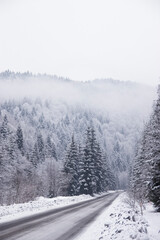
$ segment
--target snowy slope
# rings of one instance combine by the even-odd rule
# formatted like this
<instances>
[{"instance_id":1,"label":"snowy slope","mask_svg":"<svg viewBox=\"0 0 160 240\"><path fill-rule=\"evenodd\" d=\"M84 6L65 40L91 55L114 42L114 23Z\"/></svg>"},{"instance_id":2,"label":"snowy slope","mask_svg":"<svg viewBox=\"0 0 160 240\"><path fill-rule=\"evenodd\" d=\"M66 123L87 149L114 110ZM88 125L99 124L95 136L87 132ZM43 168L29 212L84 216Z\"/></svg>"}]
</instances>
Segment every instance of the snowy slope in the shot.
<instances>
[{"instance_id":1,"label":"snowy slope","mask_svg":"<svg viewBox=\"0 0 160 240\"><path fill-rule=\"evenodd\" d=\"M85 82L76 82L55 76L39 75L33 75L29 73L22 73L5 72L0 74L0 125L3 120L4 115L7 114L11 130L15 131L20 122L25 138L26 148L30 150L35 142L35 137L37 130L41 131L43 136L50 134L53 139L56 146L57 154L60 160L64 159L66 149L73 133L75 134L75 138L83 145L85 132L88 125L93 125L95 129L100 143L110 160L113 159L114 149L118 143L120 147L120 153L123 163L123 171L128 168L128 164L132 159L135 146L135 142L139 139L140 133L149 116L155 96L156 90L152 87L130 82L123 82L110 79L103 79Z\"/></svg>"},{"instance_id":2,"label":"snowy slope","mask_svg":"<svg viewBox=\"0 0 160 240\"><path fill-rule=\"evenodd\" d=\"M23 217L32 215L36 213L45 212L45 211L61 207L76 203L85 201L94 198L89 195L78 195L80 196L67 197L63 197L61 196L54 198L51 199L42 197L37 198L35 201L31 201L26 203L0 206L0 223L9 221Z\"/></svg>"}]
</instances>

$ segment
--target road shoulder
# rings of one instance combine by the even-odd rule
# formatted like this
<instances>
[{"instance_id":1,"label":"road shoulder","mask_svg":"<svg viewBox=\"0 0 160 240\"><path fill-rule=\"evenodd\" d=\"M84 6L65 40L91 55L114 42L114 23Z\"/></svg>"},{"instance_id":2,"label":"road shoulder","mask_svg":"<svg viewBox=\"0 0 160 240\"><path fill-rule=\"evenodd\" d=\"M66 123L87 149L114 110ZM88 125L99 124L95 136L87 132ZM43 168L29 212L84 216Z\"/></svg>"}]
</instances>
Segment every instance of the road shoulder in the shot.
<instances>
[{"instance_id":1,"label":"road shoulder","mask_svg":"<svg viewBox=\"0 0 160 240\"><path fill-rule=\"evenodd\" d=\"M137 239L154 240L158 240L160 236L160 232L154 232L159 230L153 230L153 223L151 227L150 224L147 220L147 211L143 217L140 213L140 210L137 205L135 210L130 204L130 199L126 193L121 193L118 198L114 200L112 204L103 211L102 214L97 217L95 221L86 228L84 230L75 240L113 240L121 240L132 239L139 240ZM160 213L157 218L157 221L160 222ZM150 214L150 218L153 219L153 218ZM154 214L154 216L158 214ZM160 225L159 228L160 231ZM151 210L150 213L151 215ZM152 232L152 236L151 233Z\"/></svg>"}]
</instances>

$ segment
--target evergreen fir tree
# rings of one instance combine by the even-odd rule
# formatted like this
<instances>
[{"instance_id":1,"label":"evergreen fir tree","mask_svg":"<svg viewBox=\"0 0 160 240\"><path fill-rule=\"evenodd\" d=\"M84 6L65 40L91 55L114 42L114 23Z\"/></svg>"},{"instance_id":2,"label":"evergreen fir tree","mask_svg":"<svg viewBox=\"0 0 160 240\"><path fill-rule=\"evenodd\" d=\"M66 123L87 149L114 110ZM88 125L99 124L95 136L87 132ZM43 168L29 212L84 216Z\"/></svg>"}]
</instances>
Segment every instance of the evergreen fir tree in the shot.
<instances>
[{"instance_id":1,"label":"evergreen fir tree","mask_svg":"<svg viewBox=\"0 0 160 240\"><path fill-rule=\"evenodd\" d=\"M53 158L57 160L56 150L54 142L52 141L50 136L48 135L46 142L46 150L45 148L46 152L46 154L45 152L46 157L51 158Z\"/></svg>"},{"instance_id":2,"label":"evergreen fir tree","mask_svg":"<svg viewBox=\"0 0 160 240\"><path fill-rule=\"evenodd\" d=\"M78 160L79 164L78 165L78 173L79 179L78 177L79 185L79 194L83 194L87 193L85 191L86 180L85 182L85 160L83 148L82 149L81 145L79 145Z\"/></svg>"},{"instance_id":3,"label":"evergreen fir tree","mask_svg":"<svg viewBox=\"0 0 160 240\"><path fill-rule=\"evenodd\" d=\"M100 147L96 139L95 129L89 127L87 130L86 137L86 144L84 150L84 154L80 154L81 156L79 162L79 174L80 190L80 194L88 194L93 195L94 193L98 193L103 191L104 189L103 182L104 184L104 173L102 157L102 153Z\"/></svg>"},{"instance_id":4,"label":"evergreen fir tree","mask_svg":"<svg viewBox=\"0 0 160 240\"><path fill-rule=\"evenodd\" d=\"M150 137L151 144L148 155L149 155L150 161L149 160L150 164L151 170L150 169L151 175L151 180L149 186L149 197L150 199L154 204L158 211L160 211L160 87L159 85L158 92L158 99L154 108L154 112L152 116L151 124Z\"/></svg>"},{"instance_id":5,"label":"evergreen fir tree","mask_svg":"<svg viewBox=\"0 0 160 240\"><path fill-rule=\"evenodd\" d=\"M120 146L118 141L116 140L114 147L114 153L113 151L114 158L114 162L115 168L118 170L116 171L122 172L124 169L121 157L121 153L120 155L121 151Z\"/></svg>"},{"instance_id":6,"label":"evergreen fir tree","mask_svg":"<svg viewBox=\"0 0 160 240\"><path fill-rule=\"evenodd\" d=\"M37 136L37 145L38 151L39 159L41 163L44 162L45 158L45 148L43 138L41 133L40 132Z\"/></svg>"},{"instance_id":7,"label":"evergreen fir tree","mask_svg":"<svg viewBox=\"0 0 160 240\"><path fill-rule=\"evenodd\" d=\"M140 200L141 204L144 200L144 198L149 198L154 204L158 211L160 211L160 151L159 153L160 145L160 87L158 90L159 96L156 104L155 104L153 113L149 122L145 128L142 139L141 143L139 146L135 159L135 163L133 167L132 175L131 180L131 187L133 194L135 198L136 199Z\"/></svg>"},{"instance_id":8,"label":"evergreen fir tree","mask_svg":"<svg viewBox=\"0 0 160 240\"><path fill-rule=\"evenodd\" d=\"M74 136L72 136L72 140L70 146L70 147L67 153L66 160L64 167L64 170L69 177L70 178L68 188L68 195L74 196L72 195L77 195L79 191L78 173L78 152L77 147L74 140Z\"/></svg>"},{"instance_id":9,"label":"evergreen fir tree","mask_svg":"<svg viewBox=\"0 0 160 240\"><path fill-rule=\"evenodd\" d=\"M147 146L149 142L149 125L146 125L145 129L142 136L141 142L138 147L136 151L135 160L134 158L134 163L131 176L130 185L134 199L135 200L137 200L140 204L141 208L142 208L144 201L147 198L148 194L148 186L150 179L150 172L149 161L150 161L148 157L149 157L148 153Z\"/></svg>"},{"instance_id":10,"label":"evergreen fir tree","mask_svg":"<svg viewBox=\"0 0 160 240\"><path fill-rule=\"evenodd\" d=\"M19 125L16 132L16 140L19 151L20 150L23 156L24 153L24 149L23 140L23 133L21 128L20 125Z\"/></svg>"},{"instance_id":11,"label":"evergreen fir tree","mask_svg":"<svg viewBox=\"0 0 160 240\"><path fill-rule=\"evenodd\" d=\"M94 172L96 179L96 193L99 193L103 191L104 190L104 186L103 183L104 185L105 169L103 169L102 154L102 152L99 144L97 144L99 143L95 144L94 148L96 149L96 153L94 167Z\"/></svg>"},{"instance_id":12,"label":"evergreen fir tree","mask_svg":"<svg viewBox=\"0 0 160 240\"><path fill-rule=\"evenodd\" d=\"M84 150L84 175L83 184L84 188L83 190L84 194L88 194L93 195L94 192L96 188L96 184L94 172L94 165L92 149L93 145L92 139L92 135L91 128L89 128L87 129L86 138L86 144Z\"/></svg>"},{"instance_id":13,"label":"evergreen fir tree","mask_svg":"<svg viewBox=\"0 0 160 240\"><path fill-rule=\"evenodd\" d=\"M14 161L17 160L17 150L16 152L17 149L16 140L15 136L10 136L9 141L8 153L9 159L12 165L14 165Z\"/></svg>"},{"instance_id":14,"label":"evergreen fir tree","mask_svg":"<svg viewBox=\"0 0 160 240\"><path fill-rule=\"evenodd\" d=\"M5 115L3 120L2 125L0 129L0 131L1 135L4 140L8 137L9 133L8 122L7 116Z\"/></svg>"},{"instance_id":15,"label":"evergreen fir tree","mask_svg":"<svg viewBox=\"0 0 160 240\"><path fill-rule=\"evenodd\" d=\"M40 163L40 159L39 154L37 143L34 144L36 145L34 145L30 159L31 162L35 168L37 168L39 163Z\"/></svg>"}]
</instances>

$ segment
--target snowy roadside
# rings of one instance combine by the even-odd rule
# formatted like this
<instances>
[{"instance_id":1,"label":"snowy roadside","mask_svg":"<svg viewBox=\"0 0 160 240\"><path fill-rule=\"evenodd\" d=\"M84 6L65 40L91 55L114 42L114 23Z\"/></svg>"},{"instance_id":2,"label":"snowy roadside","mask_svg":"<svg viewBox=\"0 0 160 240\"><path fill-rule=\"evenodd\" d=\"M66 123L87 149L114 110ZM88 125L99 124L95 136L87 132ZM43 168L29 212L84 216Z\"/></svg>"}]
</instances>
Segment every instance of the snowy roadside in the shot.
<instances>
[{"instance_id":1,"label":"snowy roadside","mask_svg":"<svg viewBox=\"0 0 160 240\"><path fill-rule=\"evenodd\" d=\"M97 218L92 224L88 225L82 233L76 237L76 240L127 240L131 239L140 240L160 240L160 213L156 213L152 205L147 203L146 208L143 217L140 213L140 209L137 205L135 210L130 206L130 201L126 193L122 193L104 212L99 216Z\"/></svg>"},{"instance_id":2,"label":"snowy roadside","mask_svg":"<svg viewBox=\"0 0 160 240\"><path fill-rule=\"evenodd\" d=\"M34 201L26 202L28 203L16 204L0 206L0 223L5 222L6 222L20 218L27 216L29 216L37 213L44 212L48 210L54 209L84 201L92 199L97 197L101 195L98 195L98 194L93 197L92 197L89 195L82 195L70 197L58 196L60 197L50 198L39 197ZM109 193L113 191L111 191L106 192Z\"/></svg>"},{"instance_id":3,"label":"snowy roadside","mask_svg":"<svg viewBox=\"0 0 160 240\"><path fill-rule=\"evenodd\" d=\"M144 218L147 219L148 223L148 232L150 237L149 240L159 240L160 238L160 213L156 212L152 204L148 203L147 205L146 203L146 210L144 212Z\"/></svg>"}]
</instances>

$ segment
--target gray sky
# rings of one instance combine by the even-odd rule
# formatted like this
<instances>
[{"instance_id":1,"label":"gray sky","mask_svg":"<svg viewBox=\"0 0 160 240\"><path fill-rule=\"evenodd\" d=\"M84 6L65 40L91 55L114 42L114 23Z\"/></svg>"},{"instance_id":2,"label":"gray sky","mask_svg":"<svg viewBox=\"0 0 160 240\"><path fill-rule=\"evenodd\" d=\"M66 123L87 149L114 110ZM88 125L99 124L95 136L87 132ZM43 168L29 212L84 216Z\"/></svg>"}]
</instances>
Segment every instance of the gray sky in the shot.
<instances>
[{"instance_id":1,"label":"gray sky","mask_svg":"<svg viewBox=\"0 0 160 240\"><path fill-rule=\"evenodd\" d=\"M44 73L55 74L77 80L91 80L97 78L106 78L110 77L121 80L128 80L152 84L158 84L160 75L160 0L0 0L0 72L9 69L15 71L31 71L34 73Z\"/></svg>"}]
</instances>

